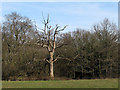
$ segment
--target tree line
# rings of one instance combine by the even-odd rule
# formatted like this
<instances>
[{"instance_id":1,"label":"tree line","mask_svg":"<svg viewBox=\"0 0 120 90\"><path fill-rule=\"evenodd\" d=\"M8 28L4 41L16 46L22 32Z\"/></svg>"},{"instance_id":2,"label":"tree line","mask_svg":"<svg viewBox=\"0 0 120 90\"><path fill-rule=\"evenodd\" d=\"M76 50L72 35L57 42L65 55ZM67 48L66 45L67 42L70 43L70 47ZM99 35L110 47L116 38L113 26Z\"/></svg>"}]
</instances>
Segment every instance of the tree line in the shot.
<instances>
[{"instance_id":1,"label":"tree line","mask_svg":"<svg viewBox=\"0 0 120 90\"><path fill-rule=\"evenodd\" d=\"M74 31L69 32L65 33L60 33L68 27L66 26L65 25L62 29L58 24L54 27L50 26L49 23L49 17L45 20L43 20L43 22L44 28L40 31L37 27L35 23L27 17L22 16L16 13L17 12L13 12L10 14L5 15L5 19L2 25L1 32L2 30L2 79L5 80L34 80L49 79L49 74L51 78L52 77L62 77L71 79L75 78L76 71L77 72L79 72L79 78L85 79L84 78L90 79L95 78L117 78L119 73L118 62L119 55L118 54L118 31L117 26L115 23L111 22L106 18L101 22L97 24L92 26L91 30L86 30L78 28Z\"/></svg>"}]
</instances>

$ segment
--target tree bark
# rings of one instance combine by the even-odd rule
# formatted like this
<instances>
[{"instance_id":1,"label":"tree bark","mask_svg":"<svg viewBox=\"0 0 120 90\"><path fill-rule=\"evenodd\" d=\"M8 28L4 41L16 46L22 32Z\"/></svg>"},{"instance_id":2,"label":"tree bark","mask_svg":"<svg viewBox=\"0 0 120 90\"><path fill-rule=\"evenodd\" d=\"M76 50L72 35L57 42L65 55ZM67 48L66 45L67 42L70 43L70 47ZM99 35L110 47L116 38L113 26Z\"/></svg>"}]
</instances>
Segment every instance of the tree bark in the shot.
<instances>
[{"instance_id":1,"label":"tree bark","mask_svg":"<svg viewBox=\"0 0 120 90\"><path fill-rule=\"evenodd\" d=\"M54 78L53 67L53 62L50 62L50 78Z\"/></svg>"},{"instance_id":2,"label":"tree bark","mask_svg":"<svg viewBox=\"0 0 120 90\"><path fill-rule=\"evenodd\" d=\"M50 78L54 78L54 73L53 70L54 72L53 65L53 52L50 52Z\"/></svg>"}]
</instances>

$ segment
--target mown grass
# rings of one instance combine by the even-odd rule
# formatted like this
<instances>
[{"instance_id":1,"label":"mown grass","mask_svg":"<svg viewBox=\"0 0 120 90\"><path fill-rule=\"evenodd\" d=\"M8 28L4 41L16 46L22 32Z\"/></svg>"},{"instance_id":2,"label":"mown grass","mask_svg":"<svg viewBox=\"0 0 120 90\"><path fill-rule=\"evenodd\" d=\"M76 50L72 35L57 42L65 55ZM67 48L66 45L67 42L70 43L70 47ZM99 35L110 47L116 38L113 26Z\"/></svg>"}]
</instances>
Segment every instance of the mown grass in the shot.
<instances>
[{"instance_id":1,"label":"mown grass","mask_svg":"<svg viewBox=\"0 0 120 90\"><path fill-rule=\"evenodd\" d=\"M2 88L118 88L118 79L93 79L91 80L57 80L41 81L2 81Z\"/></svg>"}]
</instances>

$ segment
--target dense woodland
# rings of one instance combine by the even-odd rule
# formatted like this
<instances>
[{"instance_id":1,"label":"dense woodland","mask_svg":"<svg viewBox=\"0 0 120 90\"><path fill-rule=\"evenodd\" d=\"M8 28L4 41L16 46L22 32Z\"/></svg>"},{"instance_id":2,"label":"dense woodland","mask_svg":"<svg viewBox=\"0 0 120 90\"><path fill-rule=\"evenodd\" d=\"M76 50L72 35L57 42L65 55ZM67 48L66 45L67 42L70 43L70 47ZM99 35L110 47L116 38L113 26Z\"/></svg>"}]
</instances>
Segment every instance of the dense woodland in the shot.
<instances>
[{"instance_id":1,"label":"dense woodland","mask_svg":"<svg viewBox=\"0 0 120 90\"><path fill-rule=\"evenodd\" d=\"M54 58L58 55L62 57L54 63L54 76L57 78L61 78L74 79L75 77L75 73L78 72L80 73L80 78L85 79L85 78L89 79L98 78L118 78L118 31L117 26L115 23L111 22L106 18L104 20L94 25L88 30L80 29L79 27L74 31L65 33L61 32L56 38L56 44L61 44L61 46L55 50L55 53ZM14 12L13 13L6 15L5 14L5 19L3 23L2 24L2 79L5 80L38 80L45 79L43 80L49 79L49 66L48 62L44 61L44 58L48 58L50 57L48 52L46 48L41 47L38 43L43 43L45 42L42 38L43 33L41 31L35 24L33 21L26 17L20 15Z\"/></svg>"}]
</instances>

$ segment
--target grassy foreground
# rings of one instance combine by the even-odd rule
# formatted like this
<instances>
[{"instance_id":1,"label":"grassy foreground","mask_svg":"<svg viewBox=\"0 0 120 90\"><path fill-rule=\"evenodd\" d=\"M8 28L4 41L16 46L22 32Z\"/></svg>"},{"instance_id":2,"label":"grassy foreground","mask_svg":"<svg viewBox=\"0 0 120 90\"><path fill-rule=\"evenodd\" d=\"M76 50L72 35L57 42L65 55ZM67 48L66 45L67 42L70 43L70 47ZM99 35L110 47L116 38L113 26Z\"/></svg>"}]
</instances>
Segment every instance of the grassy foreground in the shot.
<instances>
[{"instance_id":1,"label":"grassy foreground","mask_svg":"<svg viewBox=\"0 0 120 90\"><path fill-rule=\"evenodd\" d=\"M95 80L91 79L93 80L57 80L41 81L2 81L2 88L118 88L118 79L93 79Z\"/></svg>"}]
</instances>

